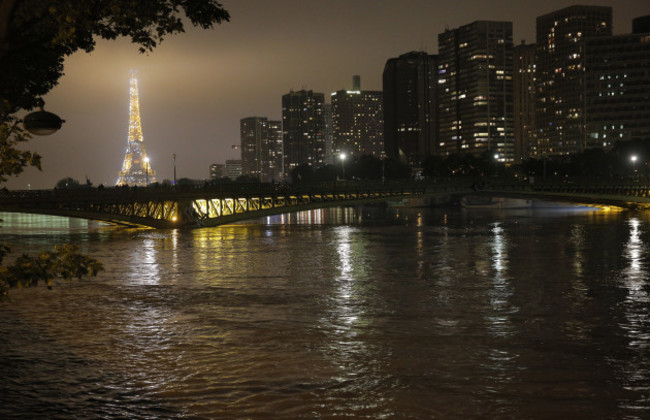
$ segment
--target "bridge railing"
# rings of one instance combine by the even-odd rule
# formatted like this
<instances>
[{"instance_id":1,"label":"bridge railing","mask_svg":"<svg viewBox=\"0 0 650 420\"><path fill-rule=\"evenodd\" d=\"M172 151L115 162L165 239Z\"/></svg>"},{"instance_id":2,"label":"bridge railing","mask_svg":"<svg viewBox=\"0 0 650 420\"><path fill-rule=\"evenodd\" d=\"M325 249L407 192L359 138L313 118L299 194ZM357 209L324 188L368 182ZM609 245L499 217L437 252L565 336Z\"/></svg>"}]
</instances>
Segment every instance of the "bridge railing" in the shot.
<instances>
[{"instance_id":1,"label":"bridge railing","mask_svg":"<svg viewBox=\"0 0 650 420\"><path fill-rule=\"evenodd\" d=\"M498 184L491 186L491 189L504 191L521 192L560 193L558 194L592 194L616 196L639 197L650 197L650 185L632 185L626 184L622 185L602 184L577 184L569 183L547 184L525 184Z\"/></svg>"}]
</instances>

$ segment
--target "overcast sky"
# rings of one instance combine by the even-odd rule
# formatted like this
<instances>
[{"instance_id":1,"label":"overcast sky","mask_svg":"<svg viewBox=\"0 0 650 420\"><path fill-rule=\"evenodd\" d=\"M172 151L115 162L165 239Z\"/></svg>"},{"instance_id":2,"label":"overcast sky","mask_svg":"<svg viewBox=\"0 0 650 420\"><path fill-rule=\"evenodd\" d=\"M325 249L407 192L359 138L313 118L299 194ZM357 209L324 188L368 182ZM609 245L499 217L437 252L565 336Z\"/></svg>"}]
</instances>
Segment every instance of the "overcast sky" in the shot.
<instances>
[{"instance_id":1,"label":"overcast sky","mask_svg":"<svg viewBox=\"0 0 650 420\"><path fill-rule=\"evenodd\" d=\"M231 146L239 143L239 120L252 115L281 120L281 96L291 90L309 89L325 93L327 102L332 91L352 88L352 75L360 74L362 90L382 90L382 73L386 60L416 49L437 54L439 33L479 20L513 21L515 45L524 39L534 44L536 17L573 4L613 6L614 34L630 33L632 18L650 14L650 2L646 0L617 0L578 2L563 0L528 1L522 0L223 0L222 4L231 13L231 21L209 30L188 29L187 33L169 37L152 54L142 55L127 40L99 41L95 51L90 54L79 52L66 59L64 76L57 87L45 97L46 109L66 120L63 128L55 135L33 138L28 147L43 156L42 171L31 169L6 184L10 189L52 188L58 180L69 176L84 182L87 176L94 184L114 185L123 161L127 142L129 110L129 71L136 68L139 72L140 106L145 146L159 180L173 178L173 152L177 155L177 177L203 179L209 177L209 165L240 156Z\"/></svg>"}]
</instances>

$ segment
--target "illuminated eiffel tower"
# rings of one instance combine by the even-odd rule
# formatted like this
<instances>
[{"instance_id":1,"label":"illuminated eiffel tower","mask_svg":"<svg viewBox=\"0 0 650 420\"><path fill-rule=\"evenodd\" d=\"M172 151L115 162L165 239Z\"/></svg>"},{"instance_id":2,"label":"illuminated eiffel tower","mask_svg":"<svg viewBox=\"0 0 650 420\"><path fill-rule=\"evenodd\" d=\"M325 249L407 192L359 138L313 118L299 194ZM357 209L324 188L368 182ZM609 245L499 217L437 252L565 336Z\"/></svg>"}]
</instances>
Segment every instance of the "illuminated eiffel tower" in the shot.
<instances>
[{"instance_id":1,"label":"illuminated eiffel tower","mask_svg":"<svg viewBox=\"0 0 650 420\"><path fill-rule=\"evenodd\" d=\"M140 117L138 91L137 79L135 74L132 70L130 81L130 108L129 129L128 142L124 161L116 185L120 186L124 185L133 186L146 186L147 184L156 182L155 172L151 167L149 160L147 156L143 139Z\"/></svg>"}]
</instances>

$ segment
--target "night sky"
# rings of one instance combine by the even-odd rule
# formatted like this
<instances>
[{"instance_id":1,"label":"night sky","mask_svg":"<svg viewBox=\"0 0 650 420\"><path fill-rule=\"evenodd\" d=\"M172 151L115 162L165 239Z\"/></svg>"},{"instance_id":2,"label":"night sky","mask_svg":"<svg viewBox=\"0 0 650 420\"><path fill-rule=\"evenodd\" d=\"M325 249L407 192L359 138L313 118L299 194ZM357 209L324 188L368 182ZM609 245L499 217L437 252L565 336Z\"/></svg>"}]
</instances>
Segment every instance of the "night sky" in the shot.
<instances>
[{"instance_id":1,"label":"night sky","mask_svg":"<svg viewBox=\"0 0 650 420\"><path fill-rule=\"evenodd\" d=\"M231 21L207 30L188 28L187 33L169 37L152 53L143 56L128 40L98 41L96 50L90 54L79 52L66 59L64 76L57 87L45 97L46 109L66 120L63 128L54 135L34 138L27 147L43 155L42 172L31 168L5 185L11 189L52 188L58 180L70 176L84 183L87 176L94 184L114 185L123 160L127 142L128 116L129 71L136 68L139 72L140 106L145 145L159 180L173 178L173 152L177 155L177 178L209 178L209 165L240 156L231 146L239 143L239 120L252 115L281 120L281 96L291 90L309 89L325 93L327 102L332 91L352 88L352 75L359 74L363 90L382 90L381 76L387 59L415 50L437 54L439 33L479 20L504 20L514 22L514 43L535 43L535 17L575 4L613 6L614 34L630 33L632 18L650 14L650 3L646 0L618 0L575 2L564 0L529 1L525 0L325 0L222 0L222 4L231 13Z\"/></svg>"}]
</instances>

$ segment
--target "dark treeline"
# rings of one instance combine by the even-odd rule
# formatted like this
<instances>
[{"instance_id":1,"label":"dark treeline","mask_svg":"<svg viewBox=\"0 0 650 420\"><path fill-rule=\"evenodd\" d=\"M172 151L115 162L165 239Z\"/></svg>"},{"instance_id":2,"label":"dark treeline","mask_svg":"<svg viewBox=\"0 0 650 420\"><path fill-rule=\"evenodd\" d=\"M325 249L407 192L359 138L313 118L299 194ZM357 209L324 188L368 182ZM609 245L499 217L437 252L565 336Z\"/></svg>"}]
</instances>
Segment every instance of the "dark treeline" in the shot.
<instances>
[{"instance_id":1,"label":"dark treeline","mask_svg":"<svg viewBox=\"0 0 650 420\"><path fill-rule=\"evenodd\" d=\"M446 156L428 156L418 168L413 168L400 160L390 159L380 159L369 155L357 156L346 161L315 168L306 164L300 165L292 170L290 182L296 184L300 183L309 184L340 181L402 181L410 179L421 179L442 181L453 178L498 178L510 180L542 182L604 182L647 181L650 177L648 165L650 154L650 143L630 141L617 143L611 150L597 149L589 149L577 154L562 156L550 156L546 158L530 159L520 164L507 165L494 159L493 155L489 153L478 156L467 154L454 154ZM186 178L179 179L176 185L180 187L260 183L256 175L243 175L234 180L226 177L205 181L193 180ZM56 184L56 189L65 189L91 187L92 183L87 178L85 184L70 178L64 178ZM171 181L166 180L161 183L152 183L150 187L172 187Z\"/></svg>"},{"instance_id":2,"label":"dark treeline","mask_svg":"<svg viewBox=\"0 0 650 420\"><path fill-rule=\"evenodd\" d=\"M291 183L297 183L328 182L340 180L358 180L371 181L409 179L412 173L411 169L407 164L397 160L391 159L382 160L378 158L368 155L354 156L348 161L331 164L316 168L306 164L300 165L292 170L291 175Z\"/></svg>"}]
</instances>

